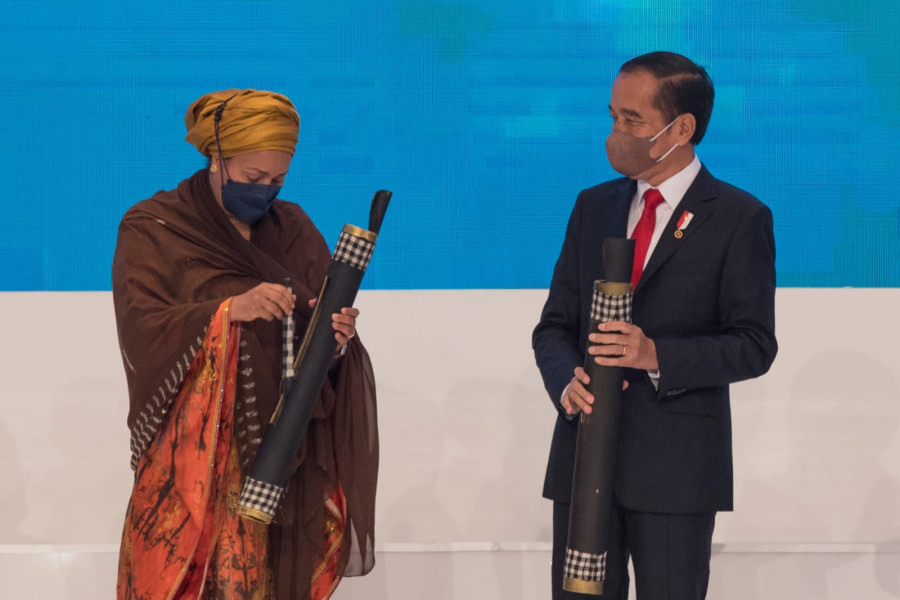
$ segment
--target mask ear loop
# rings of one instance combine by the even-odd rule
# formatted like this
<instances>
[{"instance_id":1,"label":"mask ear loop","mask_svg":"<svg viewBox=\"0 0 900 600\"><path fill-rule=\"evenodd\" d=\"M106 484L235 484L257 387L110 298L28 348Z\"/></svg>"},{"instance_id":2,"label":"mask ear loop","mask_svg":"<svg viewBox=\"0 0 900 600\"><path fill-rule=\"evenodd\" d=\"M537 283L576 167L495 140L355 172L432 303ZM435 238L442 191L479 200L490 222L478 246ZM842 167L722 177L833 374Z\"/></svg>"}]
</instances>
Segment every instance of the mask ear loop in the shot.
<instances>
[{"instance_id":1,"label":"mask ear loop","mask_svg":"<svg viewBox=\"0 0 900 600\"><path fill-rule=\"evenodd\" d=\"M666 131L679 119L681 115L678 115L665 127L657 134L650 138L650 143L652 144ZM661 162L678 147L677 142L673 147L669 149L666 153L656 160L657 164Z\"/></svg>"},{"instance_id":2,"label":"mask ear loop","mask_svg":"<svg viewBox=\"0 0 900 600\"><path fill-rule=\"evenodd\" d=\"M225 107L230 100L234 98L237 94L234 94L223 102L216 110L214 114L214 130L218 153L218 159L220 160L225 173L226 178L230 181L231 179L226 166L222 153L219 134L219 126Z\"/></svg>"}]
</instances>

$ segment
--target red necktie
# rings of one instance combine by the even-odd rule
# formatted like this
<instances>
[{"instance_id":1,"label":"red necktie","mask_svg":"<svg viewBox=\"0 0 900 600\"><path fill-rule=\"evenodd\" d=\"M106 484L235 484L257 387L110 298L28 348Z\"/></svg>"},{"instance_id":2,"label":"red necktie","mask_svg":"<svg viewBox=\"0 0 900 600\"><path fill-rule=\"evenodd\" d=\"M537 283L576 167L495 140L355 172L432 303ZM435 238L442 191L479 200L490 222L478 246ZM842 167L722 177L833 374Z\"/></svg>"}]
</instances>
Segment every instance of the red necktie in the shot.
<instances>
[{"instance_id":1,"label":"red necktie","mask_svg":"<svg viewBox=\"0 0 900 600\"><path fill-rule=\"evenodd\" d=\"M643 196L644 206L642 214L631 236L635 241L634 261L631 282L635 289L642 273L649 246L656 225L656 208L665 200L658 189L650 188L645 191Z\"/></svg>"}]
</instances>

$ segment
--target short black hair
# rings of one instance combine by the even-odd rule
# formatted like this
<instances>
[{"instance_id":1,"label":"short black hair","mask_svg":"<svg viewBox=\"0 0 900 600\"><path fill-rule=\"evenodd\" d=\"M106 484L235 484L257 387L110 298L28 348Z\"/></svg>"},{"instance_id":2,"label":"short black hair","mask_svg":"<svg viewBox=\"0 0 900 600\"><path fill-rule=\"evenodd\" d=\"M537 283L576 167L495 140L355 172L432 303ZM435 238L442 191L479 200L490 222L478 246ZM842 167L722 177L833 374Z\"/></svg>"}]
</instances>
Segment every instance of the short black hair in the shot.
<instances>
[{"instance_id":1,"label":"short black hair","mask_svg":"<svg viewBox=\"0 0 900 600\"><path fill-rule=\"evenodd\" d=\"M712 112L714 97L713 83L705 69L684 56L673 52L658 51L639 56L624 63L620 69L619 73L629 73L642 70L648 72L660 80L660 85L654 104L670 122L680 115L690 113L696 118L696 128L690 143L698 145L705 134Z\"/></svg>"}]
</instances>

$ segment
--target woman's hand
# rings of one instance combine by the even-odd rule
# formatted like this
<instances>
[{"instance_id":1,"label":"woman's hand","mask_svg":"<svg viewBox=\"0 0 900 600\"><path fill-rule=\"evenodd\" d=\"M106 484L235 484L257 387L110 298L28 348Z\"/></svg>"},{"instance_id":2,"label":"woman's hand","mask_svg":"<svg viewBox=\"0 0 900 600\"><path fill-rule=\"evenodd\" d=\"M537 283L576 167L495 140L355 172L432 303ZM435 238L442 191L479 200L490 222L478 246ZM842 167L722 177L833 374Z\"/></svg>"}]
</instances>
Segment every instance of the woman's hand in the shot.
<instances>
[{"instance_id":1,"label":"woman's hand","mask_svg":"<svg viewBox=\"0 0 900 600\"><path fill-rule=\"evenodd\" d=\"M355 335L356 320L359 314L359 310L352 307L343 307L340 312L332 314L332 326L335 331L335 339L337 343L336 352L341 350ZM315 305L317 299L313 298L308 303L311 308Z\"/></svg>"},{"instance_id":2,"label":"woman's hand","mask_svg":"<svg viewBox=\"0 0 900 600\"><path fill-rule=\"evenodd\" d=\"M230 320L239 322L252 321L259 318L269 321L276 319L281 319L284 315L293 311L296 297L289 292L287 287L280 284L270 283L262 283L244 293L233 297L229 311Z\"/></svg>"}]
</instances>

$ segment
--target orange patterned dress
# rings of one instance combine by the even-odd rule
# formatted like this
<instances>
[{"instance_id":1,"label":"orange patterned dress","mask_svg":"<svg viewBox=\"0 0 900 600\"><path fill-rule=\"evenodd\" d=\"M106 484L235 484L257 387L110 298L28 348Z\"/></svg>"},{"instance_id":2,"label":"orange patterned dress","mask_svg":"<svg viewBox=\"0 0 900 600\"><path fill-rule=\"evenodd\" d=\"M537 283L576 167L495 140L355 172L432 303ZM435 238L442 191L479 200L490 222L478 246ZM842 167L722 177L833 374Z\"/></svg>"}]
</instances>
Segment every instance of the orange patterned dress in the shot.
<instances>
[{"instance_id":1,"label":"orange patterned dress","mask_svg":"<svg viewBox=\"0 0 900 600\"><path fill-rule=\"evenodd\" d=\"M161 599L170 600L213 598L221 600L263 600L272 596L271 575L267 555L267 525L236 515L242 480L233 437L233 407L240 326L228 323L228 300L215 315L165 425L141 458L124 528L121 550L117 593L118 599ZM329 598L340 579L335 563L343 538L344 509L342 493L327 501L326 557L314 574L313 598Z\"/></svg>"}]
</instances>

